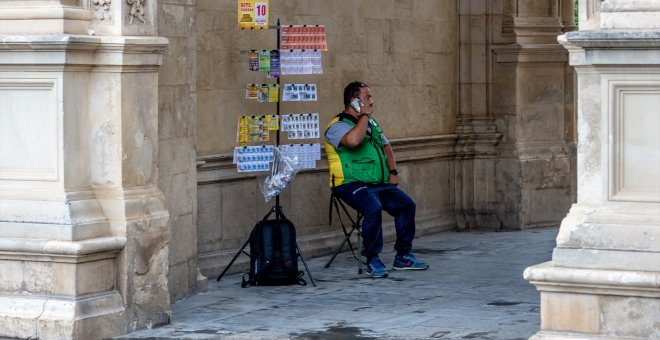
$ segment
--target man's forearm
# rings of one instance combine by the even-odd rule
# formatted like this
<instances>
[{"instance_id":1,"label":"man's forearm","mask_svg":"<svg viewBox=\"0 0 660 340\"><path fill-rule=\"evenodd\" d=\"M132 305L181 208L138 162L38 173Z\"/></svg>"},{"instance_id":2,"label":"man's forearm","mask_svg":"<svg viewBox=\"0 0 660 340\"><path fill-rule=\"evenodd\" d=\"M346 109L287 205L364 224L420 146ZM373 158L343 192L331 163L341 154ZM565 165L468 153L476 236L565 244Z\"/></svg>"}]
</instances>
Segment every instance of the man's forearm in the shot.
<instances>
[{"instance_id":1,"label":"man's forearm","mask_svg":"<svg viewBox=\"0 0 660 340\"><path fill-rule=\"evenodd\" d=\"M350 148L354 148L360 145L360 144L365 137L368 125L368 115L364 118L359 118L357 125L352 128L349 132L345 134L341 141L341 144Z\"/></svg>"},{"instance_id":2,"label":"man's forearm","mask_svg":"<svg viewBox=\"0 0 660 340\"><path fill-rule=\"evenodd\" d=\"M386 144L383 148L387 158L386 162L389 170L395 170L396 168L396 163L392 148L390 144Z\"/></svg>"}]
</instances>

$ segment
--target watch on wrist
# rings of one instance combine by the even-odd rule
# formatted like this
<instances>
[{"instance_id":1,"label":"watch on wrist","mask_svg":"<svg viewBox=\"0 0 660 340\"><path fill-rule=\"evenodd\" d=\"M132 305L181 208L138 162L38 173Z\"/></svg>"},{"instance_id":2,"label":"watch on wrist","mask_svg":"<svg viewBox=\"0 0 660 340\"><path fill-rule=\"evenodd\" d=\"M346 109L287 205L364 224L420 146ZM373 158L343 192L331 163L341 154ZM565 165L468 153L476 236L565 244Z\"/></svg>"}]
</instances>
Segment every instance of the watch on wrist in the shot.
<instances>
[{"instance_id":1,"label":"watch on wrist","mask_svg":"<svg viewBox=\"0 0 660 340\"><path fill-rule=\"evenodd\" d=\"M398 176L399 174L397 170L398 169L391 169L390 171L389 169L389 174L391 175Z\"/></svg>"}]
</instances>

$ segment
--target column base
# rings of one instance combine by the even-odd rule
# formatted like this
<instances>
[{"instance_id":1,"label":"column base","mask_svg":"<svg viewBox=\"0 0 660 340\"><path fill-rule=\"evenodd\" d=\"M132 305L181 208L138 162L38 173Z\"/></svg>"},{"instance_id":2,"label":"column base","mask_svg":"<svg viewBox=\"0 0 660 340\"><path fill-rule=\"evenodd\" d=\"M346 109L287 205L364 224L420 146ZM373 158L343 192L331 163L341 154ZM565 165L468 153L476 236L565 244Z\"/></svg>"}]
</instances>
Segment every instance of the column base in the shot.
<instances>
[{"instance_id":1,"label":"column base","mask_svg":"<svg viewBox=\"0 0 660 340\"><path fill-rule=\"evenodd\" d=\"M124 309L121 297L118 292L115 291L72 299L48 296L36 297L0 296L0 336L7 337L42 339L82 339L105 338L125 333L124 318Z\"/></svg>"},{"instance_id":2,"label":"column base","mask_svg":"<svg viewBox=\"0 0 660 340\"><path fill-rule=\"evenodd\" d=\"M524 278L536 286L541 295L541 331L532 337L532 339L651 339L660 338L660 329L657 318L660 313L660 272L653 272L559 267L550 261L525 269Z\"/></svg>"}]
</instances>

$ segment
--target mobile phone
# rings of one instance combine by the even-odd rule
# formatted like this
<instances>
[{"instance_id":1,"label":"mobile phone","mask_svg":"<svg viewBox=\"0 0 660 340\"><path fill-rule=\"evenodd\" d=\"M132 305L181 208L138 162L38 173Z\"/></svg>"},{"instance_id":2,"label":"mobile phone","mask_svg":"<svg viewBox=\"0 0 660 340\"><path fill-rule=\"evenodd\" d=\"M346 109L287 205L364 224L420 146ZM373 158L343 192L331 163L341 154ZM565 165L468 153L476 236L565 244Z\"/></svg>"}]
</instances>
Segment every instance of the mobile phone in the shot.
<instances>
[{"instance_id":1,"label":"mobile phone","mask_svg":"<svg viewBox=\"0 0 660 340\"><path fill-rule=\"evenodd\" d=\"M354 98L350 103L353 108L359 113L360 111L360 100L358 98Z\"/></svg>"}]
</instances>

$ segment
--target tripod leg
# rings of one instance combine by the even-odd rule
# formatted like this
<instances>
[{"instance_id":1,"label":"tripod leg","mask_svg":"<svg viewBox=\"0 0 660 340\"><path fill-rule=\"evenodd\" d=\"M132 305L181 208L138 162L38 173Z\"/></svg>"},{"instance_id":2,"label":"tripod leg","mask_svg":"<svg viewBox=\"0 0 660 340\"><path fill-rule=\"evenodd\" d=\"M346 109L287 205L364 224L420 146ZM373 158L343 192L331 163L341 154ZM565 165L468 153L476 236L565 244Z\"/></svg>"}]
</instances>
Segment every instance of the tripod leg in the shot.
<instances>
[{"instance_id":1,"label":"tripod leg","mask_svg":"<svg viewBox=\"0 0 660 340\"><path fill-rule=\"evenodd\" d=\"M311 282L312 283L315 288L316 286L315 281L305 261L302 253L299 246L298 245L296 241L296 247L298 252L298 256L299 256L307 272Z\"/></svg>"},{"instance_id":2,"label":"tripod leg","mask_svg":"<svg viewBox=\"0 0 660 340\"><path fill-rule=\"evenodd\" d=\"M243 245L235 255L233 258L220 275L218 276L217 281L221 281L220 280L224 275L227 271L232 265L237 258L248 244L250 239L248 238Z\"/></svg>"}]
</instances>

